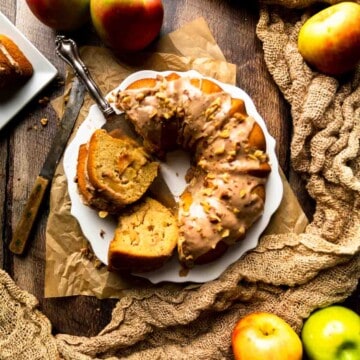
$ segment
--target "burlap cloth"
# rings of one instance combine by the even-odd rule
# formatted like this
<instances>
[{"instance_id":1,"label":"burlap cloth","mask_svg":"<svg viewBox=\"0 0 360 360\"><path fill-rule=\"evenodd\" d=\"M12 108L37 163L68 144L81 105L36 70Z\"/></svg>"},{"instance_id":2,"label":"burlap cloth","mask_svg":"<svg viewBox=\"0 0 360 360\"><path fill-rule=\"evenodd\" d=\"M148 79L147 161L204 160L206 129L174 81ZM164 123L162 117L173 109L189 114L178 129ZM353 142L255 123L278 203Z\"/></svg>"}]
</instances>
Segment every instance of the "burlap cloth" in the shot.
<instances>
[{"instance_id":1,"label":"burlap cloth","mask_svg":"<svg viewBox=\"0 0 360 360\"><path fill-rule=\"evenodd\" d=\"M287 8L303 8L311 6L312 0L263 1L256 32L263 45L265 60L269 71L291 107L294 132L291 147L292 166L306 179L307 190L317 204L313 220L302 234L271 235L264 237L259 245L242 259L233 265L217 280L198 286L166 285L149 287L127 291L127 295L119 300L113 312L112 320L96 337L88 338L59 334L53 337L49 320L36 309L37 301L33 296L19 289L5 272L0 271L0 359L220 359L231 358L230 335L235 322L243 315L254 310L270 311L279 315L291 324L296 331L300 331L304 318L316 308L342 301L355 290L360 274L359 248L360 244L360 152L359 148L360 130L360 67L343 82L310 70L297 51L296 40L300 26L309 15L308 8L300 10ZM333 4L340 1L326 1Z\"/></svg>"}]
</instances>

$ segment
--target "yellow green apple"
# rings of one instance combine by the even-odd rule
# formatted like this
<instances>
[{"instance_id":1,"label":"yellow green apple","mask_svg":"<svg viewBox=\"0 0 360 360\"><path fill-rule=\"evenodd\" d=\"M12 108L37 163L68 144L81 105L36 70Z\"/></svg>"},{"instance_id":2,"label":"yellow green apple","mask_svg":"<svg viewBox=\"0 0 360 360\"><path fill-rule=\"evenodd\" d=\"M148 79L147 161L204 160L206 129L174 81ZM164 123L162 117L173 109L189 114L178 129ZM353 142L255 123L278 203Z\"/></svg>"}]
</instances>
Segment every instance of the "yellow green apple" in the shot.
<instances>
[{"instance_id":1,"label":"yellow green apple","mask_svg":"<svg viewBox=\"0 0 360 360\"><path fill-rule=\"evenodd\" d=\"M266 312L255 312L247 315L240 319L233 329L232 336L232 348L235 360L301 360L303 352L301 340L297 334L289 324L282 318L274 314Z\"/></svg>"},{"instance_id":2,"label":"yellow green apple","mask_svg":"<svg viewBox=\"0 0 360 360\"><path fill-rule=\"evenodd\" d=\"M311 17L302 25L298 37L298 50L305 60L309 64L319 71L329 75L337 76L353 70L360 61L360 5L354 2L340 2L340 3L330 6L322 10Z\"/></svg>"},{"instance_id":3,"label":"yellow green apple","mask_svg":"<svg viewBox=\"0 0 360 360\"><path fill-rule=\"evenodd\" d=\"M44 24L54 29L68 31L78 29L88 21L90 20L90 13L89 8L90 4L90 0L26 0L27 4L34 15Z\"/></svg>"},{"instance_id":4,"label":"yellow green apple","mask_svg":"<svg viewBox=\"0 0 360 360\"><path fill-rule=\"evenodd\" d=\"M353 311L343 306L334 305L316 311L310 315L304 324L301 335L302 340L305 352L310 360L360 360L360 316Z\"/></svg>"},{"instance_id":5,"label":"yellow green apple","mask_svg":"<svg viewBox=\"0 0 360 360\"><path fill-rule=\"evenodd\" d=\"M90 0L90 8L91 18L95 29L102 41L116 52L132 52L144 49L158 36L162 26L164 11L163 5L161 0Z\"/></svg>"}]
</instances>

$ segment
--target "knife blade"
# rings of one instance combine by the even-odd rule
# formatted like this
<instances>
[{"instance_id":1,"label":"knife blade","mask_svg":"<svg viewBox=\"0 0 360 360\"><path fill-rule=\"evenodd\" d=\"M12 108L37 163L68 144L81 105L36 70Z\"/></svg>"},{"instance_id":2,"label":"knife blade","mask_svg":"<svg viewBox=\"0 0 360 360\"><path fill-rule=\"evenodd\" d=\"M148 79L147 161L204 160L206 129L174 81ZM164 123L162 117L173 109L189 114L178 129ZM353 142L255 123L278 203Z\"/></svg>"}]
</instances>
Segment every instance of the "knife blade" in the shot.
<instances>
[{"instance_id":1,"label":"knife blade","mask_svg":"<svg viewBox=\"0 0 360 360\"><path fill-rule=\"evenodd\" d=\"M63 116L51 147L41 170L36 179L27 202L22 213L19 221L13 233L9 246L10 251L20 256L24 251L28 242L29 236L36 219L46 191L51 182L57 166L60 160L77 118L84 100L85 90L84 84L75 77Z\"/></svg>"}]
</instances>

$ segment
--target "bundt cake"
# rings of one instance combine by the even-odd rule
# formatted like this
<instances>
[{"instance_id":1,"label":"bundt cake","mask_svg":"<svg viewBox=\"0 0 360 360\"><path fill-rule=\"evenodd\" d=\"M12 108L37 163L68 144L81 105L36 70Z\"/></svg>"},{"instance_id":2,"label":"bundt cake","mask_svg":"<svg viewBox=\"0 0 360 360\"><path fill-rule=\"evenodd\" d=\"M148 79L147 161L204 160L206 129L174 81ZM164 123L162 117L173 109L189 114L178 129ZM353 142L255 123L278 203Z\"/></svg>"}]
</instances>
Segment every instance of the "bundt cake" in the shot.
<instances>
[{"instance_id":1,"label":"bundt cake","mask_svg":"<svg viewBox=\"0 0 360 360\"><path fill-rule=\"evenodd\" d=\"M4 35L0 35L0 88L8 87L12 87L25 81L31 77L33 73L33 66L27 58L15 43L8 37Z\"/></svg>"},{"instance_id":2,"label":"bundt cake","mask_svg":"<svg viewBox=\"0 0 360 360\"><path fill-rule=\"evenodd\" d=\"M128 207L119 215L118 222L114 237L110 244L108 252L108 271L144 272L160 268L172 256L178 240L178 228L175 216L163 205L157 201L149 197L145 197L138 202Z\"/></svg>"},{"instance_id":3,"label":"bundt cake","mask_svg":"<svg viewBox=\"0 0 360 360\"><path fill-rule=\"evenodd\" d=\"M81 145L79 149L77 167L77 182L79 191L83 199L84 203L97 210L109 213L116 213L127 205L133 203L142 197L157 176L159 164L151 158L144 148L135 141L120 132L110 133L103 129L98 129L92 135L88 143Z\"/></svg>"},{"instance_id":4,"label":"bundt cake","mask_svg":"<svg viewBox=\"0 0 360 360\"><path fill-rule=\"evenodd\" d=\"M165 77L148 78L135 81L124 90L116 90L112 95L115 105L119 110L124 111L138 133L144 140L144 146L151 152L160 157L165 157L167 151L180 147L192 154L192 167L188 173L188 186L181 196L178 206L178 217L179 235L177 247L180 261L184 266L190 268L197 264L207 263L216 259L224 253L230 245L244 238L248 230L259 218L263 213L265 198L265 185L271 169L266 152L266 141L261 127L247 114L244 102L240 99L233 98L213 81L201 78L190 78L173 73Z\"/></svg>"}]
</instances>

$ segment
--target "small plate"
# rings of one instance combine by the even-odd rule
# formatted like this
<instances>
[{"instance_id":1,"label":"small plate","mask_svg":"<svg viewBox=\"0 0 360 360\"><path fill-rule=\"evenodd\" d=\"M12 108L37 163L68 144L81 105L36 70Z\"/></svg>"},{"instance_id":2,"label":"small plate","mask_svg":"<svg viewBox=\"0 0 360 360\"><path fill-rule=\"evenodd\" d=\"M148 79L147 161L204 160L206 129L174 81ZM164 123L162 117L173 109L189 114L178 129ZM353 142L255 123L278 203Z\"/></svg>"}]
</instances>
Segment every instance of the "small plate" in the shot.
<instances>
[{"instance_id":1,"label":"small plate","mask_svg":"<svg viewBox=\"0 0 360 360\"><path fill-rule=\"evenodd\" d=\"M206 265L196 266L185 273L177 259L177 254L159 270L134 275L146 278L153 283L167 281L179 283L191 281L192 282L201 283L216 279L230 265L236 261L247 251L256 247L260 236L267 226L271 217L280 204L283 193L283 187L278 168L278 162L275 151L275 140L269 133L263 120L258 113L250 97L240 88L211 79L235 98L239 98L244 100L248 114L253 117L261 127L265 134L268 153L272 169L266 185L266 198L263 216L248 230L245 239L234 245L221 257L215 261ZM112 239L117 224L114 218L109 217L102 219L98 216L98 212L84 205L78 192L77 185L74 180L76 176L77 156L80 145L87 142L95 130L100 128L107 122L97 106L93 105L90 109L88 116L79 128L74 138L67 148L64 155L64 168L68 183L68 189L71 201L71 213L78 221L84 235L89 241L96 255L102 263L107 264L107 256L109 244ZM186 185L184 177L190 161L184 154L173 152L166 163L160 163L160 170L166 183L176 199L182 192ZM165 76L175 71L160 72L148 71L141 71L131 75L122 82L117 89L123 89L136 80L144 78L154 78L160 74ZM195 70L179 74L183 76L196 77L204 77ZM107 97L111 103L112 96L110 92Z\"/></svg>"},{"instance_id":2,"label":"small plate","mask_svg":"<svg viewBox=\"0 0 360 360\"><path fill-rule=\"evenodd\" d=\"M13 24L5 15L0 12L0 34L3 34L7 36L16 43L16 44L32 64L34 72L30 79L13 92L9 93L0 93L0 129L4 127L25 105L49 83L57 74L57 70L39 51Z\"/></svg>"}]
</instances>

